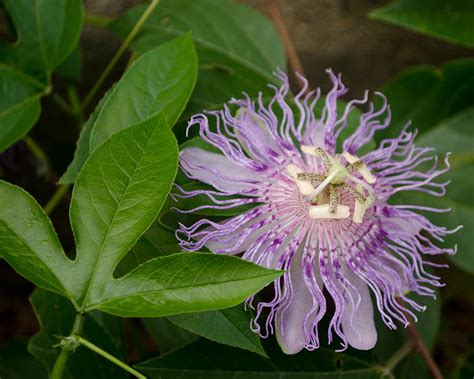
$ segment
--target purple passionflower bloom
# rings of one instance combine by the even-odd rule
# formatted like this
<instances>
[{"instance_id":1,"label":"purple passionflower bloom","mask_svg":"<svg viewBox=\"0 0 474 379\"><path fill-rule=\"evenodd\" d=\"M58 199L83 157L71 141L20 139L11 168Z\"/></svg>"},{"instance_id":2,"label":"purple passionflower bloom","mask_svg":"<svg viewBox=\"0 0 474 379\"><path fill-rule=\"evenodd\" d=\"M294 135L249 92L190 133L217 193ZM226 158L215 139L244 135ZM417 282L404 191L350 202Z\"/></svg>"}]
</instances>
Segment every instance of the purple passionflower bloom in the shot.
<instances>
[{"instance_id":1,"label":"purple passionflower bloom","mask_svg":"<svg viewBox=\"0 0 474 379\"><path fill-rule=\"evenodd\" d=\"M372 102L360 117L357 129L336 147L336 141L348 124L348 117L355 105L368 103L368 93L360 100L352 100L342 107L337 100L347 92L339 77L328 71L333 87L325 98L320 117L316 117L314 110L321 91L308 91L307 80L300 78L306 85L294 98L290 96L287 77L279 71L276 75L283 83L279 88L272 86L276 94L266 106L261 93L256 103L247 97L229 102L239 109L233 114L228 106L221 110L193 116L188 127L197 125L202 139L214 148L207 150L194 147L185 148L180 155L181 168L188 177L213 186L211 190L186 191L180 188L180 197L208 196L214 204L202 206L188 212L203 208L227 209L247 204L257 204L254 208L220 223L203 219L188 227L181 225L177 233L181 246L187 251L196 251L205 247L218 254L241 254L244 259L269 268L285 270L285 274L274 282L274 296L271 301L258 303L252 328L264 338L275 331L281 349L288 354L294 354L305 348L312 351L320 346L318 325L326 314L329 318L328 342L332 342L335 334L342 341L342 350L349 346L362 350L372 349L378 340L374 320L374 302L386 326L395 330L397 320L407 326L409 314L416 320L414 312L425 309L405 295L409 292L435 297L434 287L441 287L440 278L426 271L425 266L443 266L422 259L425 255L454 254L456 249L438 248L433 242L454 231L433 224L417 211L443 212L438 209L405 204L392 206L389 201L394 194L404 191L417 191L443 197L447 183L434 181L450 168L446 156L444 168L440 169L432 148L414 146L416 131L409 131L408 124L396 138L386 138L376 148L373 142L374 133L390 125L390 110L385 97L379 93L374 93L383 101L380 109L375 110Z\"/></svg>"}]
</instances>

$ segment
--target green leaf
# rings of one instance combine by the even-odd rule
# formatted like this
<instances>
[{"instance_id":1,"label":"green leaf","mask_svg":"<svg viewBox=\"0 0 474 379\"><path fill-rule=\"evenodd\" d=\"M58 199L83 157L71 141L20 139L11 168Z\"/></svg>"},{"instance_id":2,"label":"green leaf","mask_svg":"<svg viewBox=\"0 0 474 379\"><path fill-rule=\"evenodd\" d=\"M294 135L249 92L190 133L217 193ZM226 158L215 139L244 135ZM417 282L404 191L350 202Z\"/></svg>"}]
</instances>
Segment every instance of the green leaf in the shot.
<instances>
[{"instance_id":1,"label":"green leaf","mask_svg":"<svg viewBox=\"0 0 474 379\"><path fill-rule=\"evenodd\" d=\"M40 103L40 99L44 94L47 88L42 84L0 62L0 153L24 136L39 118L41 108Z\"/></svg>"},{"instance_id":2,"label":"green leaf","mask_svg":"<svg viewBox=\"0 0 474 379\"><path fill-rule=\"evenodd\" d=\"M4 0L3 3L16 29L16 33L19 37L17 43L13 44L2 42L0 46L0 55L5 63L24 73L36 78L44 83L49 83L51 72L72 52L78 41L82 26L83 9L81 0L33 0Z\"/></svg>"},{"instance_id":3,"label":"green leaf","mask_svg":"<svg viewBox=\"0 0 474 379\"><path fill-rule=\"evenodd\" d=\"M474 227L474 204L472 198L472 194L474 190L474 182L466 178L473 178L474 172L474 132L472 127L474 120L474 106L442 122L434 127L417 139L417 145L435 147L437 153L442 156L448 152L452 152L450 159L452 167L440 180L451 180L447 194L439 199L423 193L415 193L411 192L400 194L396 199L406 204L414 204L452 210L445 213L434 213L426 212L426 216L433 222L438 225L453 229L460 225L465 227L454 234L448 235L445 239L445 246L458 246L458 253L448 258L459 267L469 272L474 273L474 255L472 251L473 237L471 231Z\"/></svg>"},{"instance_id":4,"label":"green leaf","mask_svg":"<svg viewBox=\"0 0 474 379\"><path fill-rule=\"evenodd\" d=\"M40 287L63 295L67 296L70 287L69 272L73 264L64 254L57 236L49 219L42 209L32 197L22 189L6 182L0 180L0 255L20 274Z\"/></svg>"},{"instance_id":5,"label":"green leaf","mask_svg":"<svg viewBox=\"0 0 474 379\"><path fill-rule=\"evenodd\" d=\"M56 71L61 77L70 81L80 81L82 74L82 52L78 45L71 53L61 64Z\"/></svg>"},{"instance_id":6,"label":"green leaf","mask_svg":"<svg viewBox=\"0 0 474 379\"><path fill-rule=\"evenodd\" d=\"M13 342L0 348L0 377L7 379L22 379L27 378L44 379L48 378L47 372L45 368L41 363L34 359L32 355L28 352L25 344L18 342Z\"/></svg>"},{"instance_id":7,"label":"green leaf","mask_svg":"<svg viewBox=\"0 0 474 379\"><path fill-rule=\"evenodd\" d=\"M471 29L474 24L474 5L472 1L468 0L400 0L370 13L371 17L401 26L412 30L444 39L448 41L464 44L468 46L474 46L474 34Z\"/></svg>"},{"instance_id":8,"label":"green leaf","mask_svg":"<svg viewBox=\"0 0 474 379\"><path fill-rule=\"evenodd\" d=\"M43 0L4 0L3 4L15 27L18 40L13 45L0 40L0 80L1 84L0 89L0 152L20 139L26 134L39 118L40 110L40 98L51 91L50 82L51 73L71 52L77 44L82 24L82 2L78 0L57 0L53 1Z\"/></svg>"},{"instance_id":9,"label":"green leaf","mask_svg":"<svg viewBox=\"0 0 474 379\"><path fill-rule=\"evenodd\" d=\"M85 306L97 302L105 284L111 280L115 268L118 263L150 225L158 213L171 187L177 168L178 150L175 139L163 118L159 116L121 131L108 140L90 156L80 173L73 191L70 214L72 228L74 232L77 248L77 258L74 272L76 280L75 296Z\"/></svg>"},{"instance_id":10,"label":"green leaf","mask_svg":"<svg viewBox=\"0 0 474 379\"><path fill-rule=\"evenodd\" d=\"M69 335L76 313L75 309L67 299L55 294L52 294L42 290L35 290L30 298L31 302L41 326L40 332L31 338L28 347L29 351L39 360L45 364L50 373L61 349L53 346L58 344L60 337ZM67 364L66 374L68 378L127 378L128 376L123 370L85 347L80 347L71 356ZM117 348L108 332L101 327L92 317L88 316L84 323L83 336L119 359L124 358Z\"/></svg>"},{"instance_id":11,"label":"green leaf","mask_svg":"<svg viewBox=\"0 0 474 379\"><path fill-rule=\"evenodd\" d=\"M472 88L474 81L474 59L462 59L445 64L441 69L427 67L415 68L404 73L385 87L385 92L392 106L393 120L391 127L376 136L378 140L397 135L402 127L409 119L413 119L413 126L419 130L419 135L415 141L416 145L433 147L437 155L441 157L451 151L450 163L453 168L439 180L443 181L451 179L447 195L440 198L435 198L426 194L410 192L397 195L395 201L401 201L406 204L415 204L439 208L452 209L449 213L427 213L427 217L437 225L453 228L464 224L464 229L446 237L446 244L452 246L458 244L458 254L449 258L458 266L470 272L474 272L474 257L471 253L472 238L469 232L473 226L473 204L471 194L474 189L471 181L465 179L472 176L474 171L474 153L473 146L474 138L472 126L474 118L474 95Z\"/></svg>"},{"instance_id":12,"label":"green leaf","mask_svg":"<svg viewBox=\"0 0 474 379\"><path fill-rule=\"evenodd\" d=\"M419 296L415 294L410 294L409 297L421 305L427 308L425 312L417 312L418 322L414 324L428 349L432 350L436 341L439 330L441 318L441 302L439 299L440 293L437 289L436 293L437 299L424 296ZM396 330L390 330L382 323L380 319L377 319L378 342L373 351L380 365L384 365L409 339L407 331L401 326ZM420 356L412 354L405 358L397 367L395 372L396 378L405 379L409 379L415 377L424 377L427 371L426 365Z\"/></svg>"},{"instance_id":13,"label":"green leaf","mask_svg":"<svg viewBox=\"0 0 474 379\"><path fill-rule=\"evenodd\" d=\"M108 282L94 301L88 302L87 307L91 309L99 309L108 313L124 317L156 317L167 316L181 313L205 311L230 307L240 303L275 279L283 273L258 266L235 257L214 255L205 253L181 253L153 259L146 262L125 276Z\"/></svg>"},{"instance_id":14,"label":"green leaf","mask_svg":"<svg viewBox=\"0 0 474 379\"><path fill-rule=\"evenodd\" d=\"M186 117L201 110L219 107L233 96L241 96L241 92L245 91L252 95L257 95L258 91L271 95L272 91L266 88L266 83L275 82L272 72L277 68L285 70L286 60L283 46L273 25L269 20L247 6L228 0L205 0L201 1L185 0L162 0L132 44L135 50L142 53L176 36L191 32L196 45L199 58L199 75L195 90L188 106L184 113ZM125 37L143 12L145 6L136 6L112 23L110 27Z\"/></svg>"},{"instance_id":15,"label":"green leaf","mask_svg":"<svg viewBox=\"0 0 474 379\"><path fill-rule=\"evenodd\" d=\"M307 378L318 379L363 379L380 378L381 369L342 353L336 353L328 349L321 348L313 352L306 351L294 356L287 356L279 351L279 347L272 349L271 360L249 352L210 342L205 340L201 340L182 349L160 358L155 358L137 365L138 369L146 374L152 379L158 378L162 379L199 378L214 379L226 377L254 379L280 378L287 379Z\"/></svg>"},{"instance_id":16,"label":"green leaf","mask_svg":"<svg viewBox=\"0 0 474 379\"><path fill-rule=\"evenodd\" d=\"M156 222L154 222L146 232L140 238L133 247L131 251L123 258L117 267L115 274L121 276L129 272L135 268L140 264L150 259L175 253L180 252L181 249L175 236L174 232L165 229Z\"/></svg>"},{"instance_id":17,"label":"green leaf","mask_svg":"<svg viewBox=\"0 0 474 379\"><path fill-rule=\"evenodd\" d=\"M187 34L150 51L139 58L134 63L125 73L106 100L94 124L90 138L90 150L94 151L96 147L116 132L129 126L143 121L159 114L163 114L170 126L174 126L179 116L182 112L190 96L195 84L197 73L197 58L191 36Z\"/></svg>"},{"instance_id":18,"label":"green leaf","mask_svg":"<svg viewBox=\"0 0 474 379\"><path fill-rule=\"evenodd\" d=\"M266 354L261 344L259 336L250 329L251 314L244 310L242 304L232 308L214 311L186 314L169 317L169 320L180 327L194 333L205 337L213 341L247 350L266 356Z\"/></svg>"},{"instance_id":19,"label":"green leaf","mask_svg":"<svg viewBox=\"0 0 474 379\"><path fill-rule=\"evenodd\" d=\"M460 59L448 63L439 68L428 66L415 67L404 72L383 87L382 92L387 96L392 112L392 121L390 127L376 134L376 139L379 143L382 139L397 136L402 128L407 122L411 121L414 128L418 129L421 135L445 119L469 107L474 105L474 95L472 89L474 82L474 59Z\"/></svg>"},{"instance_id":20,"label":"green leaf","mask_svg":"<svg viewBox=\"0 0 474 379\"><path fill-rule=\"evenodd\" d=\"M154 341L161 356L190 344L196 341L200 337L192 333L191 333L184 329L179 327L172 323L165 317L158 318L144 318L142 320L147 331L150 336Z\"/></svg>"}]
</instances>

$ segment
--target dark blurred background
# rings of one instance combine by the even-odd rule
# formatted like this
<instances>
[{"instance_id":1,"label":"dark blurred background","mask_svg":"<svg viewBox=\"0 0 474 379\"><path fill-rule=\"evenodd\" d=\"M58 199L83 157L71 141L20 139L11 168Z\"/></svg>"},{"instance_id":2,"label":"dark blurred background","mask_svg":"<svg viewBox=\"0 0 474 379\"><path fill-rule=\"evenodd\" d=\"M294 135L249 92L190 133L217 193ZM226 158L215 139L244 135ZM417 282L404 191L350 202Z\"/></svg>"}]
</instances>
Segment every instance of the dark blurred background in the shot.
<instances>
[{"instance_id":1,"label":"dark blurred background","mask_svg":"<svg viewBox=\"0 0 474 379\"><path fill-rule=\"evenodd\" d=\"M376 21L370 20L367 15L371 10L390 2L383 0L279 0L282 13L307 76L312 86L320 86L324 91L330 87L324 70L330 67L343 74L344 83L350 88L350 95L359 96L365 89L376 90L403 70L416 65L438 65L451 59L472 56L472 50ZM28 301L28 296L33 288L2 261L0 267L0 345L14 338L29 337L37 331L38 325ZM102 28L86 24L80 42L83 53L83 71L79 89L83 96L96 80L122 41L115 34ZM68 129L73 126L59 124L47 111L56 107L47 97L43 102L44 109L40 121L32 133L49 155L62 157L59 162L53 162L58 173L65 169L71 158L76 144ZM456 296L451 300L448 286L443 307L448 307L445 314L452 318L459 327L445 335L441 335L441 342L454 344L453 350L462 349L466 336L473 333L474 326L469 316L474 312L472 303L456 302ZM85 0L87 13L111 17L116 17L132 6L138 4L139 0ZM38 186L34 173L35 167L21 168L21 174L14 170L8 175L19 175L10 179L31 192L44 204L55 189L51 184L49 191L43 186ZM69 233L67 222L67 204L65 203L52 214L53 221L67 248ZM448 284L470 282L470 277L457 270L446 272ZM268 15L266 0L241 0L249 5ZM110 84L118 78L128 59L125 55L109 79ZM25 170L31 170L31 176L25 175Z\"/></svg>"}]
</instances>

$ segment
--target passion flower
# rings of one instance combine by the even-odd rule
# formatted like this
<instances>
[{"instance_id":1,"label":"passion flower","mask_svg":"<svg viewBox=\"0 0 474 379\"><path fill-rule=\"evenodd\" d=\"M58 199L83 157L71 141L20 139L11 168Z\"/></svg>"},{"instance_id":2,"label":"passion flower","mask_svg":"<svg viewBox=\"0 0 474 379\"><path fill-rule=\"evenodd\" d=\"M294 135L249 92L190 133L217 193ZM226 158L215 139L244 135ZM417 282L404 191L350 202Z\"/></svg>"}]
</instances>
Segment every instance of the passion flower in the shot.
<instances>
[{"instance_id":1,"label":"passion flower","mask_svg":"<svg viewBox=\"0 0 474 379\"><path fill-rule=\"evenodd\" d=\"M199 207L225 209L256 203L254 208L219 223L203 219L188 227L181 225L177 235L184 250L193 251L206 247L217 254L242 254L242 258L263 266L287 271L282 277L274 282L274 298L270 301L257 303L252 328L263 337L275 332L282 351L292 355L304 348L311 350L320 347L321 319L329 317L328 340L330 344L338 336L344 349L350 346L362 350L371 349L376 344L377 334L374 322L374 304L388 328L396 328L396 320L408 326L408 315L416 319L414 311L421 311L425 308L405 295L409 292L435 297L434 287L441 287L440 278L428 272L425 266L439 266L423 259L427 255L454 254L455 249L437 247L433 241L441 241L446 234L454 232L433 224L418 211L440 212L445 210L405 204L396 206L390 202L391 196L404 191L419 191L436 196L444 196L447 182L436 182L437 178L450 168L446 156L444 168L440 168L432 148L414 146L415 132L406 125L396 138L386 138L377 147L373 142L375 133L390 126L390 109L383 94L375 93L382 101L378 110L368 100L368 93L360 100L353 100L342 106L338 99L347 92L339 77L327 70L334 87L326 96L318 118L315 111L321 91L307 91L307 80L301 78L306 87L294 97L290 95L287 77L281 71L276 74L282 83L269 103L265 104L261 94L255 102L248 97L230 102L238 110L232 113L230 107L193 116L188 127L198 127L201 138L220 153L193 147L185 148L180 155L181 168L188 177L212 186L211 190L182 191L178 196L187 197L207 195L214 204ZM354 106L368 103L368 111L362 113L351 135L347 131L349 116ZM247 302L253 304L254 297Z\"/></svg>"}]
</instances>

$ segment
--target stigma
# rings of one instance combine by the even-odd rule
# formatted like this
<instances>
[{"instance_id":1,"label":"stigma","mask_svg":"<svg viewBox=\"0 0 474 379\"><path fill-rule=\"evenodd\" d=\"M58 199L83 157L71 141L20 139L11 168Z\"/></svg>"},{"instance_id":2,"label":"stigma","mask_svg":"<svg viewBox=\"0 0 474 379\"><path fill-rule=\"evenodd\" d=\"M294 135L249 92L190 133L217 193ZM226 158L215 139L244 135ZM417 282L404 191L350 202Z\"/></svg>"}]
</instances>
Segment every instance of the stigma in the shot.
<instances>
[{"instance_id":1,"label":"stigma","mask_svg":"<svg viewBox=\"0 0 474 379\"><path fill-rule=\"evenodd\" d=\"M303 153L315 156L321 161L322 170L318 173L314 172L305 172L293 164L288 165L287 169L291 177L295 180L298 190L309 204L308 211L309 217L316 219L342 219L350 217L350 207L346 204L341 204L341 193L344 192L354 199L352 219L354 223L362 223L365 212L375 200L375 191L371 185L376 182L376 178L370 171L363 161L357 157L347 152L342 155L332 156L322 148L309 146L302 146ZM354 174L359 173L359 177Z\"/></svg>"}]
</instances>

